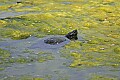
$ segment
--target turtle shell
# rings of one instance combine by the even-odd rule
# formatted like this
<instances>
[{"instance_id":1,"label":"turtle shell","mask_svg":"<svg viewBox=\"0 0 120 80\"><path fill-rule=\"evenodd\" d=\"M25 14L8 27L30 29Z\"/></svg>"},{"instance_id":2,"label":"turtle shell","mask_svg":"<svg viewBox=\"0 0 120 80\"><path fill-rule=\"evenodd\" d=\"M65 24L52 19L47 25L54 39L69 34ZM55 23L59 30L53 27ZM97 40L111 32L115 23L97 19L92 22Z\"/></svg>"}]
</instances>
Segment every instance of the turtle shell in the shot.
<instances>
[{"instance_id":1,"label":"turtle shell","mask_svg":"<svg viewBox=\"0 0 120 80\"><path fill-rule=\"evenodd\" d=\"M78 34L77 30L72 30L74 31L70 32L66 35L64 36L66 37L53 37L45 39L44 42L47 44L55 45L56 44L62 43L62 42L66 41L66 38L70 40L77 40L78 39L77 34Z\"/></svg>"},{"instance_id":2,"label":"turtle shell","mask_svg":"<svg viewBox=\"0 0 120 80\"><path fill-rule=\"evenodd\" d=\"M66 39L65 37L50 37L52 38L48 38L43 41L47 44L49 44L53 45L61 43L67 40Z\"/></svg>"},{"instance_id":3,"label":"turtle shell","mask_svg":"<svg viewBox=\"0 0 120 80\"><path fill-rule=\"evenodd\" d=\"M33 48L31 49L35 48L44 48L42 49L49 48L58 48L64 46L64 45L69 43L71 39L72 40L77 40L78 39L77 34L78 33L77 30L73 30L73 31L68 33L67 35L63 36L57 35L53 36L52 34L50 37L50 35L47 37L43 37L45 38L38 39L38 41L29 48Z\"/></svg>"},{"instance_id":4,"label":"turtle shell","mask_svg":"<svg viewBox=\"0 0 120 80\"><path fill-rule=\"evenodd\" d=\"M49 49L55 48L59 48L69 43L71 41L69 39L64 36L46 36L48 37L41 38L35 41L36 42L29 47L31 49L38 48L42 49L46 49L51 48Z\"/></svg>"}]
</instances>

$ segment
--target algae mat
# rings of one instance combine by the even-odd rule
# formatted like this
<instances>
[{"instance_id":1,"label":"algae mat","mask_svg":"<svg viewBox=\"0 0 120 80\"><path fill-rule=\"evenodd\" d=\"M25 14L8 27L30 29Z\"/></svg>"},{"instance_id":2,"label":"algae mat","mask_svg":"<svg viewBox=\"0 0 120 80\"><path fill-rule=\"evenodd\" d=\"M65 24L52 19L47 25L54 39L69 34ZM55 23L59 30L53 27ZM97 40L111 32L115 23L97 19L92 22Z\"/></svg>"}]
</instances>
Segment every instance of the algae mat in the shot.
<instances>
[{"instance_id":1,"label":"algae mat","mask_svg":"<svg viewBox=\"0 0 120 80\"><path fill-rule=\"evenodd\" d=\"M34 80L119 80L120 70L120 8L119 10L120 4L119 0L48 0L18 0L19 1L13 0L0 0L0 79L5 80L29 80L27 79ZM79 40L75 41L71 41L63 46L60 45L59 48L57 45L52 48L49 47L45 48L38 48L30 49L29 47L33 44L35 44L40 41L46 36L48 37L51 35L58 35L63 36L69 32L76 29L78 30L78 36L82 37L84 41Z\"/></svg>"}]
</instances>

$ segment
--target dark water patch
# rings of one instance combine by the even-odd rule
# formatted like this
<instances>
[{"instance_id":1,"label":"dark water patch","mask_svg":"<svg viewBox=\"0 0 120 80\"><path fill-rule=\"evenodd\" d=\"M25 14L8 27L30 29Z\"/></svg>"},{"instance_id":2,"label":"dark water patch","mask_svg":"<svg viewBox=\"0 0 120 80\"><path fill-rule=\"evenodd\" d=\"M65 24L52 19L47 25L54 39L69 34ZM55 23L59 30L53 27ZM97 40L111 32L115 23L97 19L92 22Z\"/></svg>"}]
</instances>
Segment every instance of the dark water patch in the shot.
<instances>
[{"instance_id":1,"label":"dark water patch","mask_svg":"<svg viewBox=\"0 0 120 80\"><path fill-rule=\"evenodd\" d=\"M28 12L30 11L22 12L15 12L17 11L5 12L6 11L2 12L4 11L0 12L0 20L9 19L14 19L14 17L23 15L28 14L36 14L41 13L36 11L37 12ZM16 18L15 17L15 19L16 19ZM17 19L18 19L18 18L17 17Z\"/></svg>"},{"instance_id":2,"label":"dark water patch","mask_svg":"<svg viewBox=\"0 0 120 80\"><path fill-rule=\"evenodd\" d=\"M65 1L60 3L63 3L61 4L69 5L73 4L73 2L69 2Z\"/></svg>"},{"instance_id":3,"label":"dark water patch","mask_svg":"<svg viewBox=\"0 0 120 80\"><path fill-rule=\"evenodd\" d=\"M0 15L0 19L4 19L9 17L13 17L25 14L28 14L28 12L1 12Z\"/></svg>"}]
</instances>

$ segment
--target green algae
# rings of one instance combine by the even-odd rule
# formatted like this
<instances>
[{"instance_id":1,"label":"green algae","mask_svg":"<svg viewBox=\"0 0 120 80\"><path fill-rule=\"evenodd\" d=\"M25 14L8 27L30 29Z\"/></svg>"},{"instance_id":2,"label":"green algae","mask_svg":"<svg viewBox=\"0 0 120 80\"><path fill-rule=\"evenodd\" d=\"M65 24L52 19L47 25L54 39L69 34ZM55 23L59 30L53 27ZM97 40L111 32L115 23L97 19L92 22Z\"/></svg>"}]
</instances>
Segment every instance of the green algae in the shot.
<instances>
[{"instance_id":1,"label":"green algae","mask_svg":"<svg viewBox=\"0 0 120 80\"><path fill-rule=\"evenodd\" d=\"M19 64L28 63L32 62L31 59L23 58L25 57L21 57L13 60L15 60L15 63L21 63Z\"/></svg>"},{"instance_id":2,"label":"green algae","mask_svg":"<svg viewBox=\"0 0 120 80\"><path fill-rule=\"evenodd\" d=\"M2 20L0 20L0 27L4 27L7 22Z\"/></svg>"},{"instance_id":3,"label":"green algae","mask_svg":"<svg viewBox=\"0 0 120 80\"><path fill-rule=\"evenodd\" d=\"M118 47L114 49L114 52L120 54L120 47Z\"/></svg>"},{"instance_id":4,"label":"green algae","mask_svg":"<svg viewBox=\"0 0 120 80\"><path fill-rule=\"evenodd\" d=\"M79 41L71 41L69 44L65 45L65 48L70 49L80 49L82 47L79 47L83 44Z\"/></svg>"},{"instance_id":5,"label":"green algae","mask_svg":"<svg viewBox=\"0 0 120 80\"><path fill-rule=\"evenodd\" d=\"M27 63L36 62L36 61L41 63L51 60L55 59L53 58L55 57L51 54L53 53L47 52L42 51L37 53L37 54L32 51L28 50L22 52L32 54L27 57L19 56L21 57L15 58L10 58L9 61L11 63L16 63L23 64Z\"/></svg>"},{"instance_id":6,"label":"green algae","mask_svg":"<svg viewBox=\"0 0 120 80\"><path fill-rule=\"evenodd\" d=\"M9 54L11 53L5 50L1 49L0 50L0 58L5 58L5 59L10 57L11 54Z\"/></svg>"},{"instance_id":7,"label":"green algae","mask_svg":"<svg viewBox=\"0 0 120 80\"><path fill-rule=\"evenodd\" d=\"M98 66L104 66L119 67L120 66L119 62L120 63L119 57L120 59L120 55L107 54L103 54L91 53L84 54L76 53L71 53L72 58L73 56L72 64L71 62L70 67L79 67L77 68L82 67L91 67L95 66L93 67ZM108 55L109 57L110 58L107 57Z\"/></svg>"},{"instance_id":8,"label":"green algae","mask_svg":"<svg viewBox=\"0 0 120 80\"><path fill-rule=\"evenodd\" d=\"M6 50L0 49L0 63L1 65L13 63L26 63L30 62L30 59L25 58L21 57L17 58L13 58L11 57L11 53L10 52ZM1 67L1 69L2 69L2 68Z\"/></svg>"},{"instance_id":9,"label":"green algae","mask_svg":"<svg viewBox=\"0 0 120 80\"><path fill-rule=\"evenodd\" d=\"M89 79L87 80L119 80L117 78L104 75L93 74L90 76L93 76Z\"/></svg>"},{"instance_id":10,"label":"green algae","mask_svg":"<svg viewBox=\"0 0 120 80\"><path fill-rule=\"evenodd\" d=\"M39 52L39 54L37 54L37 57L34 57L34 55L32 55L28 57L24 57L20 56L16 58L15 57L11 57L11 53L5 50L0 49L0 57L1 55L0 60L0 66L1 66L0 70L4 70L6 65L6 67L13 63L23 64L30 63L36 61L41 62L39 63L44 62L49 60L53 60L54 58L54 56L52 56L52 53L46 52ZM27 51L28 54L30 51ZM30 53L32 54L35 52Z\"/></svg>"},{"instance_id":11,"label":"green algae","mask_svg":"<svg viewBox=\"0 0 120 80\"><path fill-rule=\"evenodd\" d=\"M38 55L37 61L41 63L49 60L53 60L54 59L54 55L53 57L52 53L46 52L40 52L38 53L39 57Z\"/></svg>"},{"instance_id":12,"label":"green algae","mask_svg":"<svg viewBox=\"0 0 120 80\"><path fill-rule=\"evenodd\" d=\"M24 76L26 75L17 77L13 76L11 77L7 77L3 80L45 80L45 78L36 77L28 76Z\"/></svg>"},{"instance_id":13,"label":"green algae","mask_svg":"<svg viewBox=\"0 0 120 80\"><path fill-rule=\"evenodd\" d=\"M11 54L10 52L6 50L0 49L0 68L1 66L0 70L4 70L7 65L8 67L9 60L8 59L10 58Z\"/></svg>"},{"instance_id":14,"label":"green algae","mask_svg":"<svg viewBox=\"0 0 120 80\"><path fill-rule=\"evenodd\" d=\"M70 60L71 60L69 67L74 68L83 68L90 67L105 66L112 67L117 68L115 67L120 67L120 47L119 49L120 41L120 21L119 16L120 18L120 12L119 8L120 6L120 2L117 0L92 0L88 1L82 0L49 0L51 1L45 0L28 0L22 1L18 4L14 3L10 4L6 4L6 3L10 1L6 0L1 0L0 2L5 3L5 4L6 5L0 5L0 10L8 11L12 11L13 10L19 12L38 12L36 13L32 13L15 17L5 18L7 19L0 20L0 37L16 39L25 39L29 37L30 37L30 35L38 37L43 37L47 35L64 35L71 31L72 30L76 29L80 32L77 34L82 36L86 41L87 42L83 43L79 41L71 41L69 45L68 43L60 52L61 52L61 57L64 57ZM3 64L4 62L17 63L23 64L24 63L29 63L34 61L43 62L47 61L52 60L54 59L53 55L45 52L40 52L40 53L36 55L39 57L32 57L28 59L24 57L19 57L18 59L14 58L10 58L10 54L4 55L2 54L3 57L7 57L3 59L5 60L0 61L0 64ZM95 75L89 80L116 80L118 79L99 75ZM29 52L31 51L27 50L22 53L28 53L32 54L35 52ZM63 2L70 2L70 4L63 4ZM3 66L0 70L4 70ZM84 33L85 36L80 35ZM9 58L11 59L6 59Z\"/></svg>"},{"instance_id":15,"label":"green algae","mask_svg":"<svg viewBox=\"0 0 120 80\"><path fill-rule=\"evenodd\" d=\"M72 53L76 52L79 52L81 50L82 42L78 41L71 41L69 44L65 45L63 49L60 49L60 51L61 55L59 56L64 57L68 59L71 59L71 57L70 53L74 52Z\"/></svg>"},{"instance_id":16,"label":"green algae","mask_svg":"<svg viewBox=\"0 0 120 80\"><path fill-rule=\"evenodd\" d=\"M106 46L108 45L108 42L109 44L111 40L109 41L110 40L105 40L102 38L100 38L95 40L99 40L97 42L92 40L88 41L88 43L82 43L78 41L76 42L72 42L66 45L65 45L63 49L61 49L61 57L64 57L71 60L71 62L69 66L72 67L77 68L94 67L101 66L105 66L118 67L120 66L119 62L120 64L120 59L119 61L120 56L119 54L115 54L115 53L119 53L119 47L115 48L115 45ZM107 57L108 56L110 57Z\"/></svg>"},{"instance_id":17,"label":"green algae","mask_svg":"<svg viewBox=\"0 0 120 80\"><path fill-rule=\"evenodd\" d=\"M72 1L70 0L68 1L72 3L72 5L68 5L58 4L58 2L63 2L61 1L55 1L57 2L51 1L49 4L47 1L40 0L39 2L37 1L32 1L28 0L30 1L21 1L21 3L19 4L12 4L2 6L0 7L5 7L9 8L10 6L17 11L42 11L44 13L36 14L28 14L21 16L11 18L2 20L0 20L0 30L1 36L7 37L11 37L13 39L23 39L27 38L31 35L42 37L49 34L64 34L68 33L71 29L76 29L76 28L81 31L83 31L81 32L87 36L83 37L87 40L89 40L88 43L88 44L83 45L83 52L104 52L104 53L109 51L111 47L108 46L112 45L115 46L120 44L119 41L120 36L119 33L119 22L120 22L118 17L120 16L119 13L119 2L116 0L116 2L111 0L103 1L88 1L88 2L76 0L77 1ZM28 9L27 6L31 6L32 7L31 10ZM44 5L39 5L39 4L43 4ZM0 1L3 2L4 4L4 1ZM101 15L98 14L101 13ZM73 3L76 2L78 3ZM57 7L52 7L55 6ZM3 9L5 8L0 8ZM67 47L70 45L66 46ZM44 12L45 10L45 14Z\"/></svg>"},{"instance_id":18,"label":"green algae","mask_svg":"<svg viewBox=\"0 0 120 80\"><path fill-rule=\"evenodd\" d=\"M77 68L85 66L83 67L90 67L102 65L100 63L94 60L93 59L94 56L88 55L90 54L83 56L85 55L83 55L76 53L71 53L71 55L73 58L73 60L71 64L70 63L70 67L79 67ZM90 60L87 60L88 59Z\"/></svg>"},{"instance_id":19,"label":"green algae","mask_svg":"<svg viewBox=\"0 0 120 80\"><path fill-rule=\"evenodd\" d=\"M18 31L14 31L12 34L12 39L16 39L17 40L21 39L25 39L29 37L30 37L30 33L26 32Z\"/></svg>"},{"instance_id":20,"label":"green algae","mask_svg":"<svg viewBox=\"0 0 120 80\"><path fill-rule=\"evenodd\" d=\"M21 3L19 4L9 4L13 7L10 7L14 9L17 11L17 10L22 12L27 11L32 11L28 9L34 9L32 10L35 11L42 11L42 13L38 14L28 14L24 16L20 16L21 21L17 22L17 24L16 25L16 20L14 17L12 22L13 24L13 26L20 25L20 26L15 29L17 30L20 28L25 31L26 30L32 32L31 34L42 37L40 36L47 34L64 34L68 33L72 29L82 29L85 31L87 31L83 29L87 29L96 28L96 29L100 26L102 26L102 28L100 27L102 30L103 26L112 26L119 25L119 21L120 22L118 18L120 15L117 13L119 13L118 6L117 2L115 2L111 1L111 2L106 1L100 2L102 1L88 1L87 3L83 1L75 0L77 1L69 1L74 4L70 5L68 5L58 4L58 2L63 2L61 1L56 1L56 2L52 1L49 3L47 1L40 0L40 1L36 3L36 1L21 1ZM118 38L119 38L118 36L120 35L116 34L111 37ZM114 3L114 5L110 5L109 3ZM8 27L10 25L9 23L12 21L8 22ZM31 29L28 27L26 26L30 26L32 27ZM27 6L32 6L29 8L29 7L27 8ZM74 2L78 2L79 3L74 3ZM43 5L38 5L38 4L42 4ZM42 34L43 35L38 35L38 34ZM101 13L101 15L98 14ZM24 8L25 6L26 8ZM24 17L24 21L23 19ZM63 21L64 19L64 23ZM28 23L29 21L29 25ZM86 32L85 34L87 34ZM55 6L57 7L54 7ZM114 7L115 6L117 7ZM77 12L79 13L76 13Z\"/></svg>"}]
</instances>

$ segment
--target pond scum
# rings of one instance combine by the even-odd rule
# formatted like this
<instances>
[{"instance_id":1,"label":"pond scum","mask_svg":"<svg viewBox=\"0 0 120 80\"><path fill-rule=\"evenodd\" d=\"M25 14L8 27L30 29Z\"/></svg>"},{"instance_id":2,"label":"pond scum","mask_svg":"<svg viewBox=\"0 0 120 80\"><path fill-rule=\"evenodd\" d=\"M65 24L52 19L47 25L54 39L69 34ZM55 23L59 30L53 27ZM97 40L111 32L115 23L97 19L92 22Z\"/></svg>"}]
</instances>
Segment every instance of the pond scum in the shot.
<instances>
[{"instance_id":1,"label":"pond scum","mask_svg":"<svg viewBox=\"0 0 120 80\"><path fill-rule=\"evenodd\" d=\"M83 43L79 41L72 42L64 47L64 48L60 50L61 54L61 57L64 57L71 60L69 67L73 68L77 68L92 67L101 66L120 67L120 4L119 0L24 0L18 3L15 2L17 0L10 0L14 2L12 4L9 0L0 0L0 11L5 11L10 12L13 10L17 12L27 12L30 14L28 14L14 17L5 18L0 20L0 38L9 38L18 40L21 39L25 39L31 36L42 37L46 36L47 35L63 35L67 33L72 30L76 29L79 31L79 35L83 34L86 36L82 36L86 42L84 43ZM10 53L1 49L0 50L0 54L1 58L0 64L4 63L9 62L10 54ZM92 80L118 80L115 78L111 78L98 75L94 75L91 79ZM23 58L16 61L21 62L23 63L27 61L29 62L30 61ZM38 62L44 62L44 57L42 61L41 60ZM50 59L53 59L52 55L51 57L50 55ZM43 80L41 79L33 79L36 80ZM0 68L1 71L4 68ZM28 12L33 12L35 13L30 13ZM7 62L6 60L7 57Z\"/></svg>"}]
</instances>

